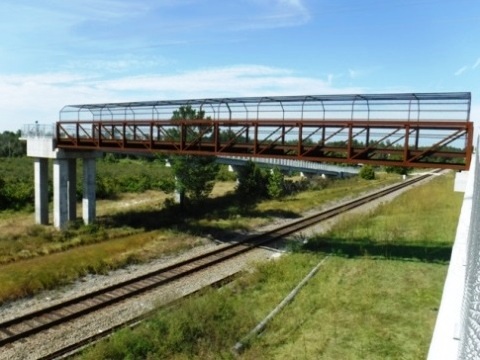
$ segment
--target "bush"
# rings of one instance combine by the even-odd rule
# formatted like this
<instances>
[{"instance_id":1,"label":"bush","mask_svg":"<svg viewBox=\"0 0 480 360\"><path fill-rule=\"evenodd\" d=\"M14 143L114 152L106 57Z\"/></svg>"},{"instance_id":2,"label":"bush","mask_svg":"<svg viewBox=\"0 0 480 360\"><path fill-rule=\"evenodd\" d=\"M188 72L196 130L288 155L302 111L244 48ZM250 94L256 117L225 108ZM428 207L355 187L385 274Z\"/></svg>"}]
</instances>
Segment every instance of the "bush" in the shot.
<instances>
[{"instance_id":1,"label":"bush","mask_svg":"<svg viewBox=\"0 0 480 360\"><path fill-rule=\"evenodd\" d=\"M370 165L363 165L359 173L359 175L362 179L369 180L374 180L375 178L375 172L372 166Z\"/></svg>"},{"instance_id":2,"label":"bush","mask_svg":"<svg viewBox=\"0 0 480 360\"><path fill-rule=\"evenodd\" d=\"M238 174L238 184L236 188L236 192L238 196L245 200L254 201L263 197L267 196L267 185L268 179L267 174L254 163L254 162L248 161L244 166L240 167Z\"/></svg>"},{"instance_id":3,"label":"bush","mask_svg":"<svg viewBox=\"0 0 480 360\"><path fill-rule=\"evenodd\" d=\"M407 175L412 172L413 169L410 167L392 166L385 166L385 171L388 173L394 173L402 175Z\"/></svg>"},{"instance_id":4,"label":"bush","mask_svg":"<svg viewBox=\"0 0 480 360\"><path fill-rule=\"evenodd\" d=\"M285 195L285 187L284 176L281 171L277 168L274 168L268 177L268 179L267 190L268 194L271 198L278 199Z\"/></svg>"},{"instance_id":5,"label":"bush","mask_svg":"<svg viewBox=\"0 0 480 360\"><path fill-rule=\"evenodd\" d=\"M228 166L226 165L220 165L220 168L218 174L217 172L216 180L221 181L234 181L236 180L236 176L235 172L230 172Z\"/></svg>"}]
</instances>

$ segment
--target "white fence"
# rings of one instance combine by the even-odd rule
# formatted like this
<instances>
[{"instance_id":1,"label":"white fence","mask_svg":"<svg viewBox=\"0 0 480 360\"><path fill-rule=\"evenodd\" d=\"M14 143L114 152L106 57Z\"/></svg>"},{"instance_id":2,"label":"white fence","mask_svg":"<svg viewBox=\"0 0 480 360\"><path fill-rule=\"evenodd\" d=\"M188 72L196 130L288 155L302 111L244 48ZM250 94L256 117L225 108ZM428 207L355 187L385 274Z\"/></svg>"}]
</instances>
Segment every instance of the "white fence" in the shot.
<instances>
[{"instance_id":1,"label":"white fence","mask_svg":"<svg viewBox=\"0 0 480 360\"><path fill-rule=\"evenodd\" d=\"M478 149L472 161L468 178L456 236L444 289L441 303L428 356L428 360L443 360L458 359L467 360L480 359L480 170Z\"/></svg>"}]
</instances>

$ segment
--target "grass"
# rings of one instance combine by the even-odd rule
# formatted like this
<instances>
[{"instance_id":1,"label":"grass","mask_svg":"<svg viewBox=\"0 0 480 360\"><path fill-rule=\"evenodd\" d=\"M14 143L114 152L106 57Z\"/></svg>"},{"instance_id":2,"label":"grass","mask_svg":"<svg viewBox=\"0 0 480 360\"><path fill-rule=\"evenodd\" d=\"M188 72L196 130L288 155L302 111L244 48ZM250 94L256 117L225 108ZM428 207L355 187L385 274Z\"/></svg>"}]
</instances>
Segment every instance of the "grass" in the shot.
<instances>
[{"instance_id":1,"label":"grass","mask_svg":"<svg viewBox=\"0 0 480 360\"><path fill-rule=\"evenodd\" d=\"M214 196L201 207L194 208L185 214L179 214L176 207L164 207L165 195L151 190L144 194L124 194L115 202L109 200L99 201L99 215L98 224L93 226L81 226L73 223L66 232L58 232L49 227L33 225L32 215L21 212L0 218L0 303L66 284L88 273L104 272L124 266L129 263L146 261L152 257L189 247L198 243L197 238L208 234L219 238L230 239L238 236L239 231L256 229L261 225L271 222L273 217L299 217L301 211L320 205L329 200L343 196L347 189L361 191L377 186L379 182L393 181L391 177L373 182L351 179L329 183L328 187L313 191L309 191L307 196L300 194L288 198L284 201L265 201L258 204L253 208L241 209L230 194L234 187L234 182L220 183L214 191ZM164 237L171 246L159 246L153 239ZM177 236L182 237L186 240L178 242Z\"/></svg>"},{"instance_id":2,"label":"grass","mask_svg":"<svg viewBox=\"0 0 480 360\"><path fill-rule=\"evenodd\" d=\"M461 203L462 194L453 193L453 175L449 174L404 194L389 205L383 205L378 212L378 220L373 213L366 215L356 215L339 224L325 236L310 241L307 249L283 257L279 260L261 264L231 285L218 291L210 290L165 309L160 309L156 317L133 330L127 329L85 351L79 358L86 359L162 358L177 359L234 359L230 348L268 314L328 251L338 255L330 257L317 274L302 290L295 300L270 323L260 337L250 343L240 359L419 359L426 357L447 269L445 257L423 258L424 246L451 246ZM334 250L348 240L352 248L364 242L380 248L387 242L411 247L413 251L405 256L379 251L373 255L368 252L356 251L347 254ZM329 238L330 244L326 249L320 245ZM400 220L413 227L397 226Z\"/></svg>"},{"instance_id":3,"label":"grass","mask_svg":"<svg viewBox=\"0 0 480 360\"><path fill-rule=\"evenodd\" d=\"M258 339L251 341L246 350L239 358L244 359L397 359L416 359L425 358L446 269L443 265L361 259L349 260L335 256L327 261L316 276L311 280L290 305L272 321ZM180 304L159 311L155 318L133 330L126 329L88 350L78 358L87 359L161 358L178 359L235 359L229 350L275 307L303 277L323 255L317 254L292 254L278 261L260 265L253 273L245 276L234 284L219 291L208 290L201 295L184 301Z\"/></svg>"},{"instance_id":4,"label":"grass","mask_svg":"<svg viewBox=\"0 0 480 360\"><path fill-rule=\"evenodd\" d=\"M420 259L430 261L448 261L450 257L451 245L459 214L459 208L463 197L463 193L453 193L453 172L446 176L437 177L426 185L400 195L394 202L381 205L371 212L347 217L331 228L329 232L310 240L308 249L327 251L351 256L361 256L366 255L393 258L403 258Z\"/></svg>"},{"instance_id":5,"label":"grass","mask_svg":"<svg viewBox=\"0 0 480 360\"><path fill-rule=\"evenodd\" d=\"M159 231L121 237L123 238L110 239L99 243L81 246L73 249L6 264L0 267L0 300L3 302L34 294L42 290L51 289L71 282L79 277L88 273L105 273L113 269L133 263L144 262L160 256L176 253L196 245L200 240L174 231ZM175 241L170 240L175 237Z\"/></svg>"},{"instance_id":6,"label":"grass","mask_svg":"<svg viewBox=\"0 0 480 360\"><path fill-rule=\"evenodd\" d=\"M379 173L376 180L372 181L368 181L357 177L341 180L328 180L320 183L320 186L314 189L300 192L279 200L264 200L248 208L244 209L232 199L227 199L228 201L222 206L215 205L210 207L215 210L196 220L194 218L192 223L201 228L218 228L231 231L246 230L256 229L261 226L271 223L272 219L276 217L287 218L298 218L303 213L311 209L324 207L330 203L342 199L354 197L382 186L388 185L398 181L399 177L391 174Z\"/></svg>"},{"instance_id":7,"label":"grass","mask_svg":"<svg viewBox=\"0 0 480 360\"><path fill-rule=\"evenodd\" d=\"M251 359L260 354L262 358L283 359L301 358L344 359L425 359L435 319L446 269L443 265L383 260L374 260L366 258L348 259L335 257L328 260L324 267L299 295L292 304L273 321L269 328L245 354L244 358Z\"/></svg>"}]
</instances>

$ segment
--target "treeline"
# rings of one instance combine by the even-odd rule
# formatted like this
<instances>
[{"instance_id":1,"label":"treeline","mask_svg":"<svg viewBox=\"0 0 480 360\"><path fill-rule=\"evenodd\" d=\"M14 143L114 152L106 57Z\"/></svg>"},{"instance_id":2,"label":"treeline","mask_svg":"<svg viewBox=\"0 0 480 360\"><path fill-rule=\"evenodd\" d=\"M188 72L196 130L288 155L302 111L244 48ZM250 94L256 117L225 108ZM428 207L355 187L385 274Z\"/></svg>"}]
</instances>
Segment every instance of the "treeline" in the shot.
<instances>
[{"instance_id":1,"label":"treeline","mask_svg":"<svg viewBox=\"0 0 480 360\"><path fill-rule=\"evenodd\" d=\"M34 178L33 159L25 156L21 157L0 157L0 210L11 209L21 209L29 206L33 206L34 194Z\"/></svg>"},{"instance_id":2,"label":"treeline","mask_svg":"<svg viewBox=\"0 0 480 360\"><path fill-rule=\"evenodd\" d=\"M16 157L20 157L26 155L26 142L20 140L21 134L20 130L16 132L6 131L0 134L0 157L7 158Z\"/></svg>"},{"instance_id":3,"label":"treeline","mask_svg":"<svg viewBox=\"0 0 480 360\"><path fill-rule=\"evenodd\" d=\"M97 198L113 198L121 193L130 192L142 192L152 189L161 189L164 183L170 176L171 171L158 161L140 160L125 158L111 162L108 156L107 159L97 161L97 176L96 180ZM24 157L0 157L0 210L11 209L15 210L33 207L34 199L34 177L33 158ZM79 201L82 197L82 161L77 161L77 183L76 194ZM50 163L48 193L49 191L49 199L53 199L53 188L52 163ZM116 161L122 162L118 165Z\"/></svg>"},{"instance_id":4,"label":"treeline","mask_svg":"<svg viewBox=\"0 0 480 360\"><path fill-rule=\"evenodd\" d=\"M96 195L98 199L113 198L122 193L143 192L150 190L157 190L171 193L176 185L172 168L165 166L165 162L161 159L135 158L136 159L106 155L105 158L97 161ZM33 210L34 200L34 178L33 159L28 157L10 158L2 157L0 161L0 210L10 209L14 210L25 209ZM239 184L236 191L240 198L254 201L264 198L279 198L305 188L307 182L295 182L285 179L284 175L277 169L271 171L260 168L254 163L249 162L238 175L239 179ZM227 165L220 165L214 181L236 180L237 174L229 172ZM78 160L76 194L79 201L82 197L82 163ZM51 164L50 162L48 190L50 201L53 197L53 181Z\"/></svg>"},{"instance_id":5,"label":"treeline","mask_svg":"<svg viewBox=\"0 0 480 360\"><path fill-rule=\"evenodd\" d=\"M28 169L23 165L27 162L31 165L33 161L25 159L26 151L26 142L20 140L21 132L4 131L3 133L0 133L0 210L7 209L16 209L23 208L33 203L34 195L33 172L33 165Z\"/></svg>"},{"instance_id":6,"label":"treeline","mask_svg":"<svg viewBox=\"0 0 480 360\"><path fill-rule=\"evenodd\" d=\"M98 199L114 198L122 193L133 192L139 193L151 190L157 190L171 192L174 180L171 168L167 167L163 159L151 158L129 157L121 155L106 154L104 158L97 161L96 193ZM34 199L34 177L33 158L24 157L0 157L0 210L10 209L14 210L23 209L33 209ZM82 197L82 161L77 161L77 185L76 194L79 201ZM228 171L227 166L221 166L215 180L233 180L236 176ZM52 164L50 162L49 175L49 199L53 199L53 187Z\"/></svg>"}]
</instances>

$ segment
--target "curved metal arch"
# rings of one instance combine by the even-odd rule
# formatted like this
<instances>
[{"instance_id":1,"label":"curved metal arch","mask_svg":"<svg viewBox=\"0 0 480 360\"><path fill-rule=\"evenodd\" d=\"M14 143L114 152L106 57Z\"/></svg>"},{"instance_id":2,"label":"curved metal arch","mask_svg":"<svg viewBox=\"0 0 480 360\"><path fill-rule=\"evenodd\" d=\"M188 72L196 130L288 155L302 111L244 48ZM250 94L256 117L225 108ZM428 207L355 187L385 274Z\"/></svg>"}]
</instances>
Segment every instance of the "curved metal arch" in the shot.
<instances>
[{"instance_id":1,"label":"curved metal arch","mask_svg":"<svg viewBox=\"0 0 480 360\"><path fill-rule=\"evenodd\" d=\"M137 102L70 105L64 106L59 113L59 120L70 117L75 112L78 121L82 119L82 113L93 119L99 117L103 119L123 116L137 119L140 114L143 116L150 113L152 118L157 118L181 106L187 105L204 107L209 105L217 118L221 117L221 106L226 106L228 110L228 119L232 119L236 108L244 107L246 119L251 120L252 111L256 112L256 119L261 118L263 105L268 103L272 105L264 113L275 111L281 112L284 120L289 111L293 111L297 108L301 109L300 117L305 118L309 103L319 105L317 118L322 118L326 120L329 112L336 113L350 111L350 119L354 119L357 105L361 100L365 102L367 109L367 116L371 121L373 112L394 113L407 120L413 120L416 104L416 121L420 120L423 112L427 112L434 116L432 122L442 117L442 113L450 112L449 119L454 118L469 121L471 105L471 93L406 93L404 94L367 94L345 95L320 95L286 96L227 98L215 98L180 100L172 100ZM402 111L398 109L399 105L404 106Z\"/></svg>"}]
</instances>

